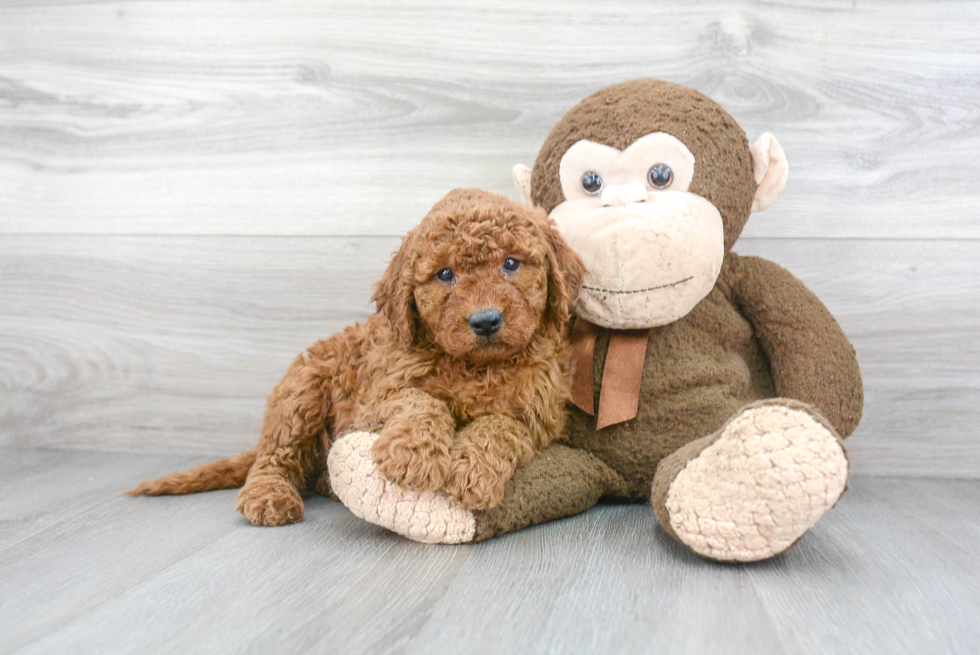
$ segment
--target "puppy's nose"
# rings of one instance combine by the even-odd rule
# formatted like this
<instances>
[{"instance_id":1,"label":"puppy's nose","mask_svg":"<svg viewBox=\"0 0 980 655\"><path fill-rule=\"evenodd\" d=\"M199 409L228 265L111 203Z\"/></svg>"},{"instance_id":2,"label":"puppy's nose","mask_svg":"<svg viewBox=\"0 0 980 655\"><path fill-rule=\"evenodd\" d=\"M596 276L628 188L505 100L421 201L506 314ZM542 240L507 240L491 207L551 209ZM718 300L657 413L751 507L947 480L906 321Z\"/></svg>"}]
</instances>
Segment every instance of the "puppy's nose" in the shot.
<instances>
[{"instance_id":1,"label":"puppy's nose","mask_svg":"<svg viewBox=\"0 0 980 655\"><path fill-rule=\"evenodd\" d=\"M608 186L603 190L600 198L601 202L604 207L644 202L647 197L647 191L642 182L637 181L623 185L612 185Z\"/></svg>"},{"instance_id":2,"label":"puppy's nose","mask_svg":"<svg viewBox=\"0 0 980 655\"><path fill-rule=\"evenodd\" d=\"M479 309L468 316L468 322L473 332L480 336L487 337L492 335L499 331L503 323L503 316L500 310L493 308Z\"/></svg>"}]
</instances>

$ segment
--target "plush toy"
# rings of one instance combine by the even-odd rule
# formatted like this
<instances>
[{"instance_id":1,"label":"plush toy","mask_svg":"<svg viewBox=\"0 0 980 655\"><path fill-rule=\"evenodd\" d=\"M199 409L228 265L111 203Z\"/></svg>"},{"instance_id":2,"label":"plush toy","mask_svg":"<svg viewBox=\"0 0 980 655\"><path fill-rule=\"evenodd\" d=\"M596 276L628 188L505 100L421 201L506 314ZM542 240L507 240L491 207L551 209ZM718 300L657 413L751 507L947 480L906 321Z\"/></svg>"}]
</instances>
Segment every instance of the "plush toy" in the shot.
<instances>
[{"instance_id":1,"label":"plush toy","mask_svg":"<svg viewBox=\"0 0 980 655\"><path fill-rule=\"evenodd\" d=\"M338 496L357 514L415 540L459 543L477 541L591 508L602 497L651 503L663 529L695 553L720 561L754 561L774 556L793 546L845 490L850 466L841 440L853 432L863 411L862 383L853 347L819 299L786 270L764 259L738 256L730 251L751 213L768 207L784 187L788 168L782 148L772 135L764 134L750 146L742 129L721 107L697 91L664 81L636 80L601 89L572 109L551 131L532 169L515 166L515 180L525 202L546 209L588 268L570 336L576 370L566 443L553 445L521 468L507 484L502 503L486 511L474 511L440 492L406 492L384 479L370 460L371 433L355 432L333 446L328 467Z\"/></svg>"}]
</instances>

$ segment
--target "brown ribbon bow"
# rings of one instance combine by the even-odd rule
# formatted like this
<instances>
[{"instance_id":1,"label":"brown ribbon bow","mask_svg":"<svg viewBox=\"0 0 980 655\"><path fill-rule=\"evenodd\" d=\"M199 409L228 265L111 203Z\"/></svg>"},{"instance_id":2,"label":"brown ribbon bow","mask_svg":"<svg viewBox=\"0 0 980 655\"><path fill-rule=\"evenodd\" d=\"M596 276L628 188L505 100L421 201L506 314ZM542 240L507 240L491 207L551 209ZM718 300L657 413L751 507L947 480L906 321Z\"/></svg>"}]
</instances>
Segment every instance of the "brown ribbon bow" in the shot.
<instances>
[{"instance_id":1,"label":"brown ribbon bow","mask_svg":"<svg viewBox=\"0 0 980 655\"><path fill-rule=\"evenodd\" d=\"M644 360L650 335L650 329L636 330L612 330L606 357L602 380L597 421L597 430L634 418L637 414ZM599 327L577 317L571 333L571 352L575 368L571 402L591 416L594 416L594 395L593 368L595 343Z\"/></svg>"}]
</instances>

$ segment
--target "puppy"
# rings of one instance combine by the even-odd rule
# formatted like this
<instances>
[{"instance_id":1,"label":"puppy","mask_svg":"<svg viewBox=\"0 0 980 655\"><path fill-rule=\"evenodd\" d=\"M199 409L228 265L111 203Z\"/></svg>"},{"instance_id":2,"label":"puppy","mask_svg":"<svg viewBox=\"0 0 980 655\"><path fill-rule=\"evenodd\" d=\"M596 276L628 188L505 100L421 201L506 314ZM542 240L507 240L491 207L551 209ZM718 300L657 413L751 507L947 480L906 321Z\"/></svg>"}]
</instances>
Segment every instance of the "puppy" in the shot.
<instances>
[{"instance_id":1,"label":"puppy","mask_svg":"<svg viewBox=\"0 0 980 655\"><path fill-rule=\"evenodd\" d=\"M401 487L418 491L441 488L473 510L485 510L499 503L513 471L560 437L565 421L564 405L570 394L571 370L564 328L585 271L582 261L563 240L543 210L525 208L503 197L483 191L454 189L404 239L374 293L378 314L316 344L296 359L269 398L259 445L237 456L138 485L130 495L180 494L242 486L236 506L254 525L281 525L303 519L302 492L313 486L326 494L325 456L333 439L356 424L381 424L372 453L381 473Z\"/></svg>"}]
</instances>

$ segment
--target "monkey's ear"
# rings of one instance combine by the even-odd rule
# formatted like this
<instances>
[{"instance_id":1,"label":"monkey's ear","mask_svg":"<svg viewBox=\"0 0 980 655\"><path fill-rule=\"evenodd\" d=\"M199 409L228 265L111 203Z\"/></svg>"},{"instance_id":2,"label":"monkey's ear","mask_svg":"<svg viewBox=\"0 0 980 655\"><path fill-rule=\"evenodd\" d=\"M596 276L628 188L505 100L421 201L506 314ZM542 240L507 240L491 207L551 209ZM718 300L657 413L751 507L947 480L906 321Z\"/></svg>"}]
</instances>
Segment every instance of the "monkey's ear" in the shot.
<instances>
[{"instance_id":1,"label":"monkey's ear","mask_svg":"<svg viewBox=\"0 0 980 655\"><path fill-rule=\"evenodd\" d=\"M529 209L533 207L533 202L531 198L531 182L532 170L525 165L521 164L514 165L512 173L514 182L520 195L523 205Z\"/></svg>"},{"instance_id":2,"label":"monkey's ear","mask_svg":"<svg viewBox=\"0 0 980 655\"><path fill-rule=\"evenodd\" d=\"M409 253L414 246L415 236L410 232L403 240L399 250L395 253L382 278L377 285L371 300L376 303L377 311L384 316L392 329L397 340L407 348L414 343L417 333L415 314L414 289Z\"/></svg>"},{"instance_id":3,"label":"monkey's ear","mask_svg":"<svg viewBox=\"0 0 980 655\"><path fill-rule=\"evenodd\" d=\"M773 135L769 133L763 133L750 148L754 178L758 186L751 207L752 212L760 211L769 207L786 185L788 174L788 163L782 147Z\"/></svg>"}]
</instances>

